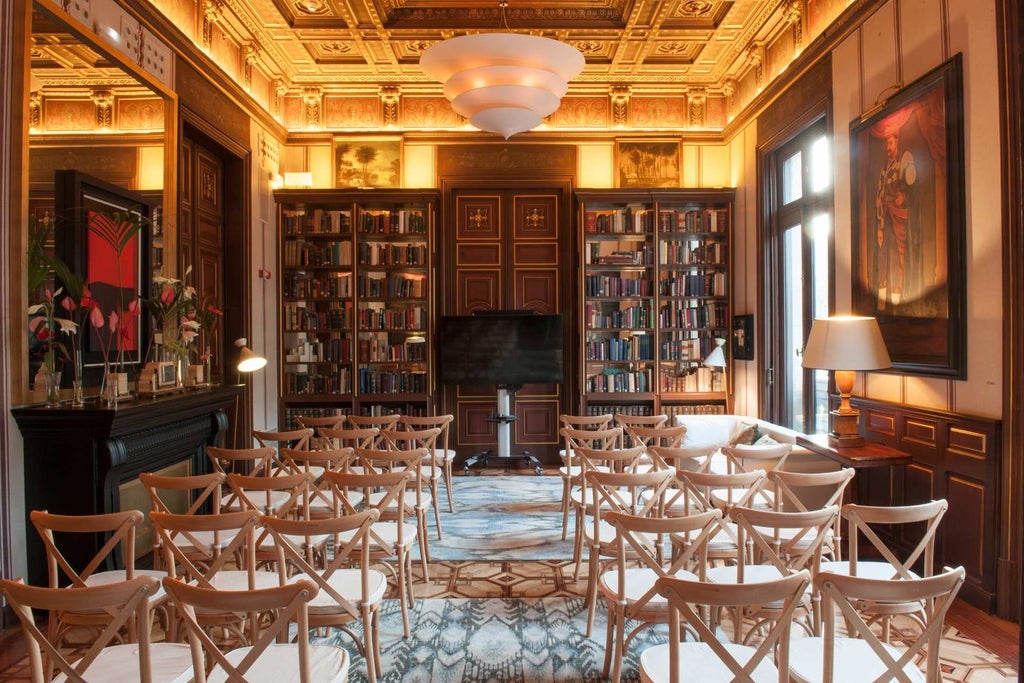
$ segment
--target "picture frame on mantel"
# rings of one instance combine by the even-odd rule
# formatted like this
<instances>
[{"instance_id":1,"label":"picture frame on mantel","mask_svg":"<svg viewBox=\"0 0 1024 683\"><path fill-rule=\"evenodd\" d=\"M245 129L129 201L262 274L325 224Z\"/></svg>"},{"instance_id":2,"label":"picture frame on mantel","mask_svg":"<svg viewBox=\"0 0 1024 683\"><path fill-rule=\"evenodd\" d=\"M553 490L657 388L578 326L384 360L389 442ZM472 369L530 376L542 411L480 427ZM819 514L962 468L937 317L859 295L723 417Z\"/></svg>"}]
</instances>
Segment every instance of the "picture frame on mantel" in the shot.
<instances>
[{"instance_id":1,"label":"picture frame on mantel","mask_svg":"<svg viewBox=\"0 0 1024 683\"><path fill-rule=\"evenodd\" d=\"M888 98L883 105L850 124L852 203L852 312L877 318L894 370L907 374L966 380L966 303L964 165L964 115L961 56L957 55Z\"/></svg>"},{"instance_id":2,"label":"picture frame on mantel","mask_svg":"<svg viewBox=\"0 0 1024 683\"><path fill-rule=\"evenodd\" d=\"M732 356L734 360L754 360L754 316L751 314L733 316L732 341Z\"/></svg>"},{"instance_id":3,"label":"picture frame on mantel","mask_svg":"<svg viewBox=\"0 0 1024 683\"><path fill-rule=\"evenodd\" d=\"M370 188L397 188L401 186L402 174L403 138L398 136L367 137L337 137L333 139L333 155L335 187L339 189Z\"/></svg>"}]
</instances>

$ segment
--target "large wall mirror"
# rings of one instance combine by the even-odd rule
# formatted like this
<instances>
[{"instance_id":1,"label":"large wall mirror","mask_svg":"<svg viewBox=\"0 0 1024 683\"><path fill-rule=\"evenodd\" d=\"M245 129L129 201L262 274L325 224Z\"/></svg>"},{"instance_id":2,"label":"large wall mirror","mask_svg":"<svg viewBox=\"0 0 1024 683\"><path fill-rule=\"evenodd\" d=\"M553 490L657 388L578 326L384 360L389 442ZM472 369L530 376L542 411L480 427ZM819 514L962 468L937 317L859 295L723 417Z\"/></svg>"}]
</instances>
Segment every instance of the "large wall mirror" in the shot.
<instances>
[{"instance_id":1,"label":"large wall mirror","mask_svg":"<svg viewBox=\"0 0 1024 683\"><path fill-rule=\"evenodd\" d=\"M70 16L48 0L34 0L32 7L32 34L29 43L31 74L28 108L29 146L28 160L29 212L37 222L58 222L55 201L55 177L58 171L77 171L143 197L152 208L153 226L147 240L150 250L147 261L153 272L147 275L176 275L176 246L175 211L165 209L175 206L177 118L177 100L173 92L105 41L93 29L102 30L98 21L89 26ZM111 34L114 41L124 38Z\"/></svg>"}]
</instances>

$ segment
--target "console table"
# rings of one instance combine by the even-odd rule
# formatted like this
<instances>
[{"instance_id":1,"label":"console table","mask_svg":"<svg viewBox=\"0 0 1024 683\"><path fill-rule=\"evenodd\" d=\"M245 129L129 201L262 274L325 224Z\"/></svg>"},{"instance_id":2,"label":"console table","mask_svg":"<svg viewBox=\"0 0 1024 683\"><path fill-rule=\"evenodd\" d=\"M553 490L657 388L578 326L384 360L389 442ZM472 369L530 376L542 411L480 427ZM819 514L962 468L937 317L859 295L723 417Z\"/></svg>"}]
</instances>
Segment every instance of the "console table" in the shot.
<instances>
[{"instance_id":1,"label":"console table","mask_svg":"<svg viewBox=\"0 0 1024 683\"><path fill-rule=\"evenodd\" d=\"M831 443L828 434L816 434L812 435L796 435L796 444L838 463L843 467L857 470L869 468L905 466L914 460L911 454L883 444L869 441L857 446L836 446ZM860 499L857 479L855 476L847 490L849 497L853 502L866 503Z\"/></svg>"},{"instance_id":2,"label":"console table","mask_svg":"<svg viewBox=\"0 0 1024 683\"><path fill-rule=\"evenodd\" d=\"M11 411L23 436L26 521L26 547L29 584L47 585L47 574L44 547L27 516L31 510L42 509L61 514L96 514L120 511L120 485L137 479L140 473L158 470L185 461L190 463L190 472L197 474L210 471L204 448L220 443L228 426L228 414L244 387L234 385L119 403L115 409L93 402L77 408L68 404L53 408L37 405L17 407ZM77 545L65 544L70 561L83 566L101 546L102 539L75 539Z\"/></svg>"}]
</instances>

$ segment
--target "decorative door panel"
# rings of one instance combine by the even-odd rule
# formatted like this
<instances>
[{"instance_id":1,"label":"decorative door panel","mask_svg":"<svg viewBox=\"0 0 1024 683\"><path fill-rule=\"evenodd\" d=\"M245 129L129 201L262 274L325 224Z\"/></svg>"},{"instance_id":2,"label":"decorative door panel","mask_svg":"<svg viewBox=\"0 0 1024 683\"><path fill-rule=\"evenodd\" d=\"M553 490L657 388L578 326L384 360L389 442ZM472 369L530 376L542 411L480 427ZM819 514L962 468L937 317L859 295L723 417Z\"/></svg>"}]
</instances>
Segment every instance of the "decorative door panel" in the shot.
<instances>
[{"instance_id":1,"label":"decorative door panel","mask_svg":"<svg viewBox=\"0 0 1024 683\"><path fill-rule=\"evenodd\" d=\"M496 441L496 432L495 423L488 421L494 411L494 402L482 403L478 401L460 402L456 416L456 443L464 445L493 446ZM465 449L469 455L469 449Z\"/></svg>"},{"instance_id":2,"label":"decorative door panel","mask_svg":"<svg viewBox=\"0 0 1024 683\"><path fill-rule=\"evenodd\" d=\"M564 211L569 186L554 191L548 188L513 190L485 187L453 190L444 205L452 208L454 216L443 221L439 244L445 245L443 279L440 310L449 315L466 315L485 310L533 310L545 315L574 310L571 303L564 302L570 275L565 265L570 261L571 243L570 217ZM512 454L528 451L547 464L558 462L558 416L562 411L562 387L557 384L532 384L520 387L513 397L512 410L517 419L512 426ZM461 386L446 388L446 411L456 415L455 444L460 460L496 445L497 431L489 420L496 411L495 386ZM565 338L570 339L572 321L566 319ZM507 180L501 182L502 188L510 186Z\"/></svg>"},{"instance_id":3,"label":"decorative door panel","mask_svg":"<svg viewBox=\"0 0 1024 683\"><path fill-rule=\"evenodd\" d=\"M513 255L514 261L518 266L531 265L556 265L559 263L558 256L558 247L557 243L518 243L513 245Z\"/></svg>"},{"instance_id":4,"label":"decorative door panel","mask_svg":"<svg viewBox=\"0 0 1024 683\"><path fill-rule=\"evenodd\" d=\"M513 307L517 309L530 309L542 314L555 314L559 313L558 284L558 271L554 269L541 270L537 269L515 269L514 274L514 289L515 299Z\"/></svg>"},{"instance_id":5,"label":"decorative door panel","mask_svg":"<svg viewBox=\"0 0 1024 683\"><path fill-rule=\"evenodd\" d=\"M558 204L557 197L553 195L534 196L530 195L517 195L514 199L514 238L517 243L523 240L547 240L557 242L558 236L558 218L557 214Z\"/></svg>"},{"instance_id":6,"label":"decorative door panel","mask_svg":"<svg viewBox=\"0 0 1024 683\"><path fill-rule=\"evenodd\" d=\"M501 202L499 196L475 195L474 196L460 197L456 198L456 238L460 243L467 240L501 240Z\"/></svg>"},{"instance_id":7,"label":"decorative door panel","mask_svg":"<svg viewBox=\"0 0 1024 683\"><path fill-rule=\"evenodd\" d=\"M458 306L453 314L460 315L469 315L479 310L494 310L500 307L501 296L500 271L496 270L477 270L459 269L457 274L456 289L458 296Z\"/></svg>"}]
</instances>

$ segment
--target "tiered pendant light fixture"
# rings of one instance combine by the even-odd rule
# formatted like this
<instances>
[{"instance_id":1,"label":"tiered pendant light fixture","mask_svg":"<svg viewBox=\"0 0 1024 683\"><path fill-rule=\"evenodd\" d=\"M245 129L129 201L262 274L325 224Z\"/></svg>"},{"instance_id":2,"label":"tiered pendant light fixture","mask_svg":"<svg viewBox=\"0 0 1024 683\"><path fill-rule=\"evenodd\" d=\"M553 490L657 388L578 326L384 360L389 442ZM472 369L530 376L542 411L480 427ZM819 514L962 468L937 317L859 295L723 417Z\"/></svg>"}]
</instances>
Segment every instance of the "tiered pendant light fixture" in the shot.
<instances>
[{"instance_id":1,"label":"tiered pendant light fixture","mask_svg":"<svg viewBox=\"0 0 1024 683\"><path fill-rule=\"evenodd\" d=\"M509 32L462 35L437 43L421 54L420 66L429 77L444 83L444 96L451 101L453 110L468 119L473 126L484 131L498 133L506 139L515 134L533 129L557 109L568 88L568 81L577 76L585 66L584 56L572 46L553 39ZM502 28L508 29L506 17L507 1L500 1Z\"/></svg>"}]
</instances>

